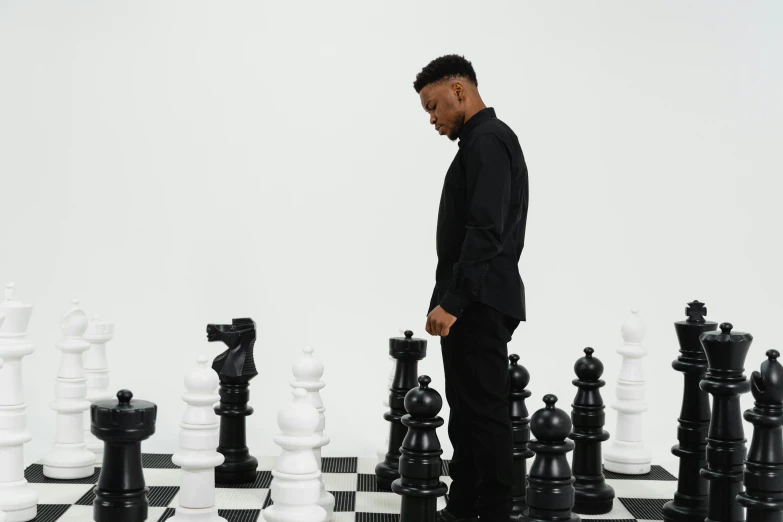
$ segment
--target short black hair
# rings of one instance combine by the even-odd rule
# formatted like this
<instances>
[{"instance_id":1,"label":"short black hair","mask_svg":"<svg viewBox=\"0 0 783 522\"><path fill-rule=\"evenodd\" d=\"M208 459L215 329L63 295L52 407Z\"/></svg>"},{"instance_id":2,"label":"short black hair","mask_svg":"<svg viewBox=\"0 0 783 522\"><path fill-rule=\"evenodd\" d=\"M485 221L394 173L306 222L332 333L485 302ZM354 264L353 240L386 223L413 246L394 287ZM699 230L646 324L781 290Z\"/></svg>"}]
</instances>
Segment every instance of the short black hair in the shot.
<instances>
[{"instance_id":1,"label":"short black hair","mask_svg":"<svg viewBox=\"0 0 783 522\"><path fill-rule=\"evenodd\" d=\"M417 93L420 93L423 88L428 85L450 77L462 76L468 78L474 85L478 86L477 76L471 63L462 56L454 54L449 54L437 58L433 60L418 73L413 85Z\"/></svg>"}]
</instances>

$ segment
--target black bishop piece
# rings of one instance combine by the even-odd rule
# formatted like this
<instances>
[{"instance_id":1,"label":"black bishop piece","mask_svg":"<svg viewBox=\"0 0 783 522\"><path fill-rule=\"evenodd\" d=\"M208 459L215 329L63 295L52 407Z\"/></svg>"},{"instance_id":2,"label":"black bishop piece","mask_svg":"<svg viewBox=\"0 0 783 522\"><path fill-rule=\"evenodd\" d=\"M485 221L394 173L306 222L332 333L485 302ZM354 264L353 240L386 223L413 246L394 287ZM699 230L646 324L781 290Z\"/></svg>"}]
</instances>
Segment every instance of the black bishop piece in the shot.
<instances>
[{"instance_id":1,"label":"black bishop piece","mask_svg":"<svg viewBox=\"0 0 783 522\"><path fill-rule=\"evenodd\" d=\"M572 417L573 428L569 437L575 444L572 465L574 478L575 500L573 511L582 514L603 514L611 512L615 495L613 488L606 483L603 473L601 443L609 439L609 433L603 429L605 424L605 408L599 389L605 385L605 381L600 378L604 370L602 362L593 356L594 348L588 347L584 349L585 356L577 360L573 369L578 377L571 382L578 388L572 407Z\"/></svg>"},{"instance_id":2,"label":"black bishop piece","mask_svg":"<svg viewBox=\"0 0 783 522\"><path fill-rule=\"evenodd\" d=\"M218 452L225 457L224 463L215 468L215 479L217 484L252 483L256 478L258 463L256 458L250 455L246 442L246 417L252 414L254 410L249 405L249 381L257 375L253 351L256 338L255 322L249 318L234 318L231 324L209 324L206 329L208 342L222 342L227 346L226 350L214 359L212 367L219 376L219 386L220 403L214 409L215 413L221 417Z\"/></svg>"},{"instance_id":3,"label":"black bishop piece","mask_svg":"<svg viewBox=\"0 0 783 522\"><path fill-rule=\"evenodd\" d=\"M93 518L95 522L139 522L147 519L149 502L147 496L148 491L143 474L141 450L141 443L155 433L157 406L149 401L132 400L133 396L129 390L120 390L117 394L117 399L97 401L90 406L91 433L104 442L103 460L97 485L94 489Z\"/></svg>"},{"instance_id":4,"label":"black bishop piece","mask_svg":"<svg viewBox=\"0 0 783 522\"><path fill-rule=\"evenodd\" d=\"M708 432L706 453L707 465L700 473L710 482L706 522L741 522L745 520L744 510L737 500L737 496L743 489L743 469L747 451L740 405L740 394L750 391L750 383L743 373L745 360L753 338L750 334L731 331L733 327L731 323L721 323L719 332L708 332L701 334L700 339L705 350L708 362L707 374L700 384L700 388L713 396L713 412Z\"/></svg>"},{"instance_id":5,"label":"black bishop piece","mask_svg":"<svg viewBox=\"0 0 783 522\"><path fill-rule=\"evenodd\" d=\"M423 375L418 378L419 387L411 389L405 396L404 407L408 413L402 417L401 422L408 430L402 444L399 465L400 478L394 480L391 486L392 491L402 497L399 522L435 522L437 514L437 498L446 495L448 488L440 479L442 464L441 459L442 449L435 430L445 423L438 415L442 407L442 398L438 392L428 387L431 381L430 377Z\"/></svg>"},{"instance_id":6,"label":"black bishop piece","mask_svg":"<svg viewBox=\"0 0 783 522\"><path fill-rule=\"evenodd\" d=\"M747 522L783 522L783 367L778 360L780 353L776 350L768 350L766 354L768 359L761 364L761 371L754 371L751 375L751 391L755 401L755 407L744 412L744 418L754 425L753 435L745 464L744 479L745 491L738 496L738 503L746 508Z\"/></svg>"},{"instance_id":7,"label":"black bishop piece","mask_svg":"<svg viewBox=\"0 0 783 522\"><path fill-rule=\"evenodd\" d=\"M524 401L531 396L531 392L526 389L530 380L530 375L527 369L518 363L520 357L516 354L510 354L509 359L510 363L508 367L510 380L509 411L511 421L513 438L513 449L512 500L511 520L516 522L526 507L526 494L527 460L534 456L534 452L527 447L530 440L530 421L528 411Z\"/></svg>"}]
</instances>

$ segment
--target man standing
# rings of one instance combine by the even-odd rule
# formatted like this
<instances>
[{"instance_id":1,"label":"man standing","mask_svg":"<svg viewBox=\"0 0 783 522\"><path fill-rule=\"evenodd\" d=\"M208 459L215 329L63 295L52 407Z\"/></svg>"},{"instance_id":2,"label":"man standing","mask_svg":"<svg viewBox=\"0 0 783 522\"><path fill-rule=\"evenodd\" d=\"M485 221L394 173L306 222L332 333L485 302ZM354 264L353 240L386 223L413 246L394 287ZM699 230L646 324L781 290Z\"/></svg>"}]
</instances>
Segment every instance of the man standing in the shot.
<instances>
[{"instance_id":1,"label":"man standing","mask_svg":"<svg viewBox=\"0 0 783 522\"><path fill-rule=\"evenodd\" d=\"M446 397L450 408L448 435L454 449L450 470L452 481L447 508L438 513L438 522L472 521L479 515L482 522L508 522L512 495L512 434L508 406L509 386L507 345L520 321L526 320L524 289L518 266L524 243L528 205L528 175L525 161L517 136L480 98L475 71L470 62L458 55L446 55L432 61L416 76L414 87L437 132L458 143L459 148L445 176L438 217L436 243L438 259L436 281L427 317L426 332L440 337L445 376Z\"/></svg>"}]
</instances>

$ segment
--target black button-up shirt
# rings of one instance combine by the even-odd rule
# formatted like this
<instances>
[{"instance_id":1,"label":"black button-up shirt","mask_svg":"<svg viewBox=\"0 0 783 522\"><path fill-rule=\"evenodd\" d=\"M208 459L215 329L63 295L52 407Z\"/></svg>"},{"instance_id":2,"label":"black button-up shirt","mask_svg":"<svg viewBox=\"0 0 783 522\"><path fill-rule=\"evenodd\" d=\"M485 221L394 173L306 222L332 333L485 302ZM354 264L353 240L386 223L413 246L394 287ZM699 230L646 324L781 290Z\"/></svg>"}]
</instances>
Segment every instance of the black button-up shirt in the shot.
<instances>
[{"instance_id":1,"label":"black button-up shirt","mask_svg":"<svg viewBox=\"0 0 783 522\"><path fill-rule=\"evenodd\" d=\"M479 301L521 321L526 320L524 284L519 273L518 264L524 243L528 206L528 172L518 138L508 126L497 118L493 108L489 107L478 112L465 123L459 134L459 149L445 176L438 215L436 241L437 254L436 283L428 311L439 305L450 314L459 317L470 301Z\"/></svg>"}]
</instances>

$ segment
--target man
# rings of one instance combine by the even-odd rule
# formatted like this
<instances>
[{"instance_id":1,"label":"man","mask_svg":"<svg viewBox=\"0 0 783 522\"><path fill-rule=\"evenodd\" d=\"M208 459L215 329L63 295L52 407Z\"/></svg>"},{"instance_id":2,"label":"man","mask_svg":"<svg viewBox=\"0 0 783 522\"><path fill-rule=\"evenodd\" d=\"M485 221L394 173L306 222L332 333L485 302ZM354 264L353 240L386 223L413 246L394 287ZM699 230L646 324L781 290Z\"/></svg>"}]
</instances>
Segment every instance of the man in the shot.
<instances>
[{"instance_id":1,"label":"man","mask_svg":"<svg viewBox=\"0 0 783 522\"><path fill-rule=\"evenodd\" d=\"M427 332L440 338L445 375L446 398L450 408L448 434L454 449L450 470L452 481L447 507L438 513L438 522L475 521L479 515L482 522L508 522L512 496L512 434L508 408L509 382L507 345L520 322L526 320L524 289L518 266L524 243L528 204L528 177L526 165L517 136L481 99L475 72L470 62L458 55L446 55L432 61L417 75L414 86L432 125L438 133L458 142L459 148L445 176L438 217L436 243L438 258L435 284L426 325Z\"/></svg>"}]
</instances>

